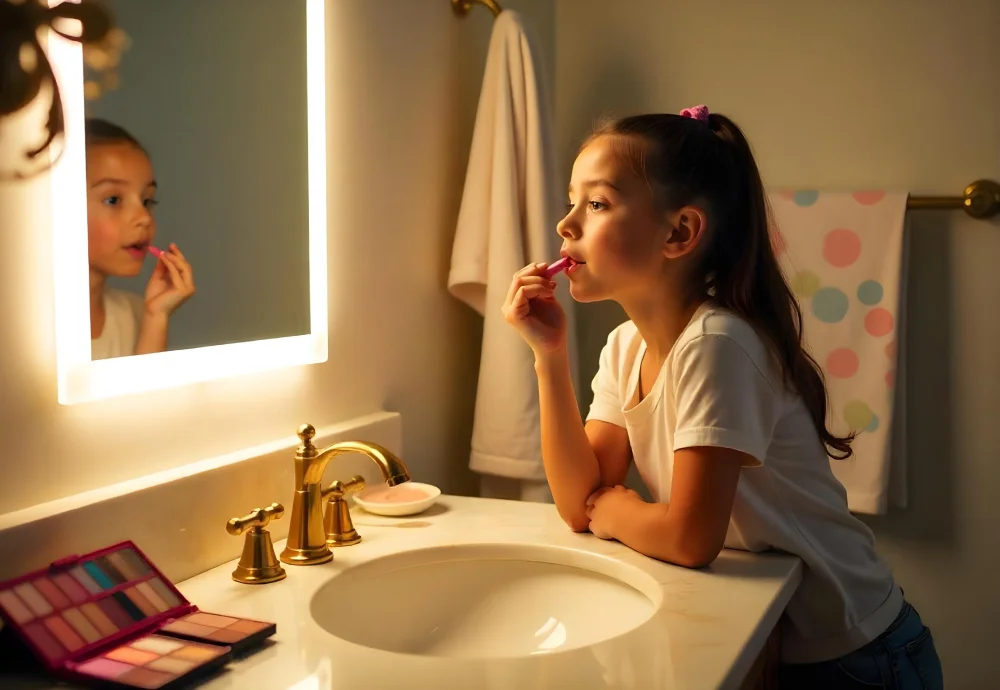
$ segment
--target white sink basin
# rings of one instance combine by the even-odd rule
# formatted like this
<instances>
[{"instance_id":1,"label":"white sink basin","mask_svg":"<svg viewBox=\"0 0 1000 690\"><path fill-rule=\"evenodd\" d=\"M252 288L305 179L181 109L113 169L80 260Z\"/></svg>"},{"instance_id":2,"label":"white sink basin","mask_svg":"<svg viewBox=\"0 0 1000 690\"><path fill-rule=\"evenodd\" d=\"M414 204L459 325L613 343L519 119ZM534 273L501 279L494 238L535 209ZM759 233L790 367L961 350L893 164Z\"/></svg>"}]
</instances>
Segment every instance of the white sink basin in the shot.
<instances>
[{"instance_id":1,"label":"white sink basin","mask_svg":"<svg viewBox=\"0 0 1000 690\"><path fill-rule=\"evenodd\" d=\"M608 557L563 548L514 544L472 544L428 548L398 553L357 565L331 579L317 591L310 605L313 619L329 633L354 644L401 654L473 659L506 658L558 652L592 645L626 634L649 620L663 601L656 581L641 570Z\"/></svg>"}]
</instances>

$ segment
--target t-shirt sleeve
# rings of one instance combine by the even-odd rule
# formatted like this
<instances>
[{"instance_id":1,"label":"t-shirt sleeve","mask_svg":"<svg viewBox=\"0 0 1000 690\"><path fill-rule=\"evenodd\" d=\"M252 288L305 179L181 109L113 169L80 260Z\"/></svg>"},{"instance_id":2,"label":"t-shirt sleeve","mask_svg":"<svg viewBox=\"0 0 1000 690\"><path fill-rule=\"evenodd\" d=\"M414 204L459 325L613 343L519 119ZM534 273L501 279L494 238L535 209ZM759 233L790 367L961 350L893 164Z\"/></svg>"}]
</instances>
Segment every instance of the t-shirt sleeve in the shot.
<instances>
[{"instance_id":1,"label":"t-shirt sleeve","mask_svg":"<svg viewBox=\"0 0 1000 690\"><path fill-rule=\"evenodd\" d=\"M675 393L677 421L674 437L674 450L698 446L725 447L744 452L763 464L782 407L783 395L774 388L745 349L732 338L722 335L704 334L686 344L675 362Z\"/></svg>"},{"instance_id":2,"label":"t-shirt sleeve","mask_svg":"<svg viewBox=\"0 0 1000 690\"><path fill-rule=\"evenodd\" d=\"M618 355L620 348L618 341L618 333L617 329L610 334L607 342L601 352L599 369L592 381L593 398L586 421L597 420L623 427L627 425L622 410L623 404L619 390L619 376L620 364Z\"/></svg>"}]
</instances>

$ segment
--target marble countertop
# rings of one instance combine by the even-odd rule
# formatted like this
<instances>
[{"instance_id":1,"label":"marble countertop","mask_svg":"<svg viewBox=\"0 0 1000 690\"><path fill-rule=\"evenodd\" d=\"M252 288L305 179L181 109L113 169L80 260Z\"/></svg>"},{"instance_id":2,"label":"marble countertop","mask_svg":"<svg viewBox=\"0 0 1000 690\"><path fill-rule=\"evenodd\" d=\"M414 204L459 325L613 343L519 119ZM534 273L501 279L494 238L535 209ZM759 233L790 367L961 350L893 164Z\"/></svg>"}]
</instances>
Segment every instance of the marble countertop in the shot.
<instances>
[{"instance_id":1,"label":"marble countertop","mask_svg":"<svg viewBox=\"0 0 1000 690\"><path fill-rule=\"evenodd\" d=\"M277 632L265 647L228 665L227 670L198 686L204 690L245 690L251 687L272 690L333 690L337 688L613 688L701 690L738 687L802 578L799 559L781 554L754 554L725 550L710 568L699 570L684 569L644 557L622 545L567 530L552 505L442 495L437 504L423 514L404 518L384 518L353 509L354 522L363 539L358 545L335 549L333 562L317 566L286 566L287 579L273 584L249 586L231 580L235 559L178 584L180 591L203 611L277 622ZM331 635L314 621L309 610L314 593L337 573L382 556L418 548L483 542L556 546L611 557L651 575L662 589L662 604L651 620L623 636L589 647L512 659L456 659L402 655L354 645ZM53 684L6 678L3 685L10 688L49 688Z\"/></svg>"}]
</instances>

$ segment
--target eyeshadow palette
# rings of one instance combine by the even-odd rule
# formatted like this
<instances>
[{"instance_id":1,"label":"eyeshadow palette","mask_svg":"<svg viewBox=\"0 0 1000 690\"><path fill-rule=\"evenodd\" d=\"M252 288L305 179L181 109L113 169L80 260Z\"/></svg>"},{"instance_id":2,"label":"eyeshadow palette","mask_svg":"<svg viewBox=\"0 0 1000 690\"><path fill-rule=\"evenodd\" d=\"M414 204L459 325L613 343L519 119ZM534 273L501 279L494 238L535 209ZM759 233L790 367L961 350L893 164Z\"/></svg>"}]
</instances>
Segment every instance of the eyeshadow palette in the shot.
<instances>
[{"instance_id":1,"label":"eyeshadow palette","mask_svg":"<svg viewBox=\"0 0 1000 690\"><path fill-rule=\"evenodd\" d=\"M258 644L277 630L275 624L201 612L174 587L130 541L85 556L64 559L43 570L0 584L0 615L54 674L71 681L123 688L172 688L218 669L235 654Z\"/></svg>"},{"instance_id":2,"label":"eyeshadow palette","mask_svg":"<svg viewBox=\"0 0 1000 690\"><path fill-rule=\"evenodd\" d=\"M184 639L231 646L235 653L240 653L274 634L277 628L275 624L240 618L204 613L199 611L168 623L161 628L159 632Z\"/></svg>"}]
</instances>

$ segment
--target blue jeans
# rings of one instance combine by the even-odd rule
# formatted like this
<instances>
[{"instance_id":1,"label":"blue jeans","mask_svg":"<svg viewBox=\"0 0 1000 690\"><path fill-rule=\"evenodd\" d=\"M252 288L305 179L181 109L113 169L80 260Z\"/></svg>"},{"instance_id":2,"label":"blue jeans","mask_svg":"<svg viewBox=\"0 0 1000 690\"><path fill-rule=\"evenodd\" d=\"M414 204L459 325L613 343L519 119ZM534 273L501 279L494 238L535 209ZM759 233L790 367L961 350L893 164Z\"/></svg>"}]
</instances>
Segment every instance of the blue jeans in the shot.
<instances>
[{"instance_id":1,"label":"blue jeans","mask_svg":"<svg viewBox=\"0 0 1000 690\"><path fill-rule=\"evenodd\" d=\"M943 690L943 671L930 631L922 622L917 611L905 601L899 615L884 633L863 647L842 657L829 661L807 664L785 664L779 668L779 686L784 690Z\"/></svg>"}]
</instances>

